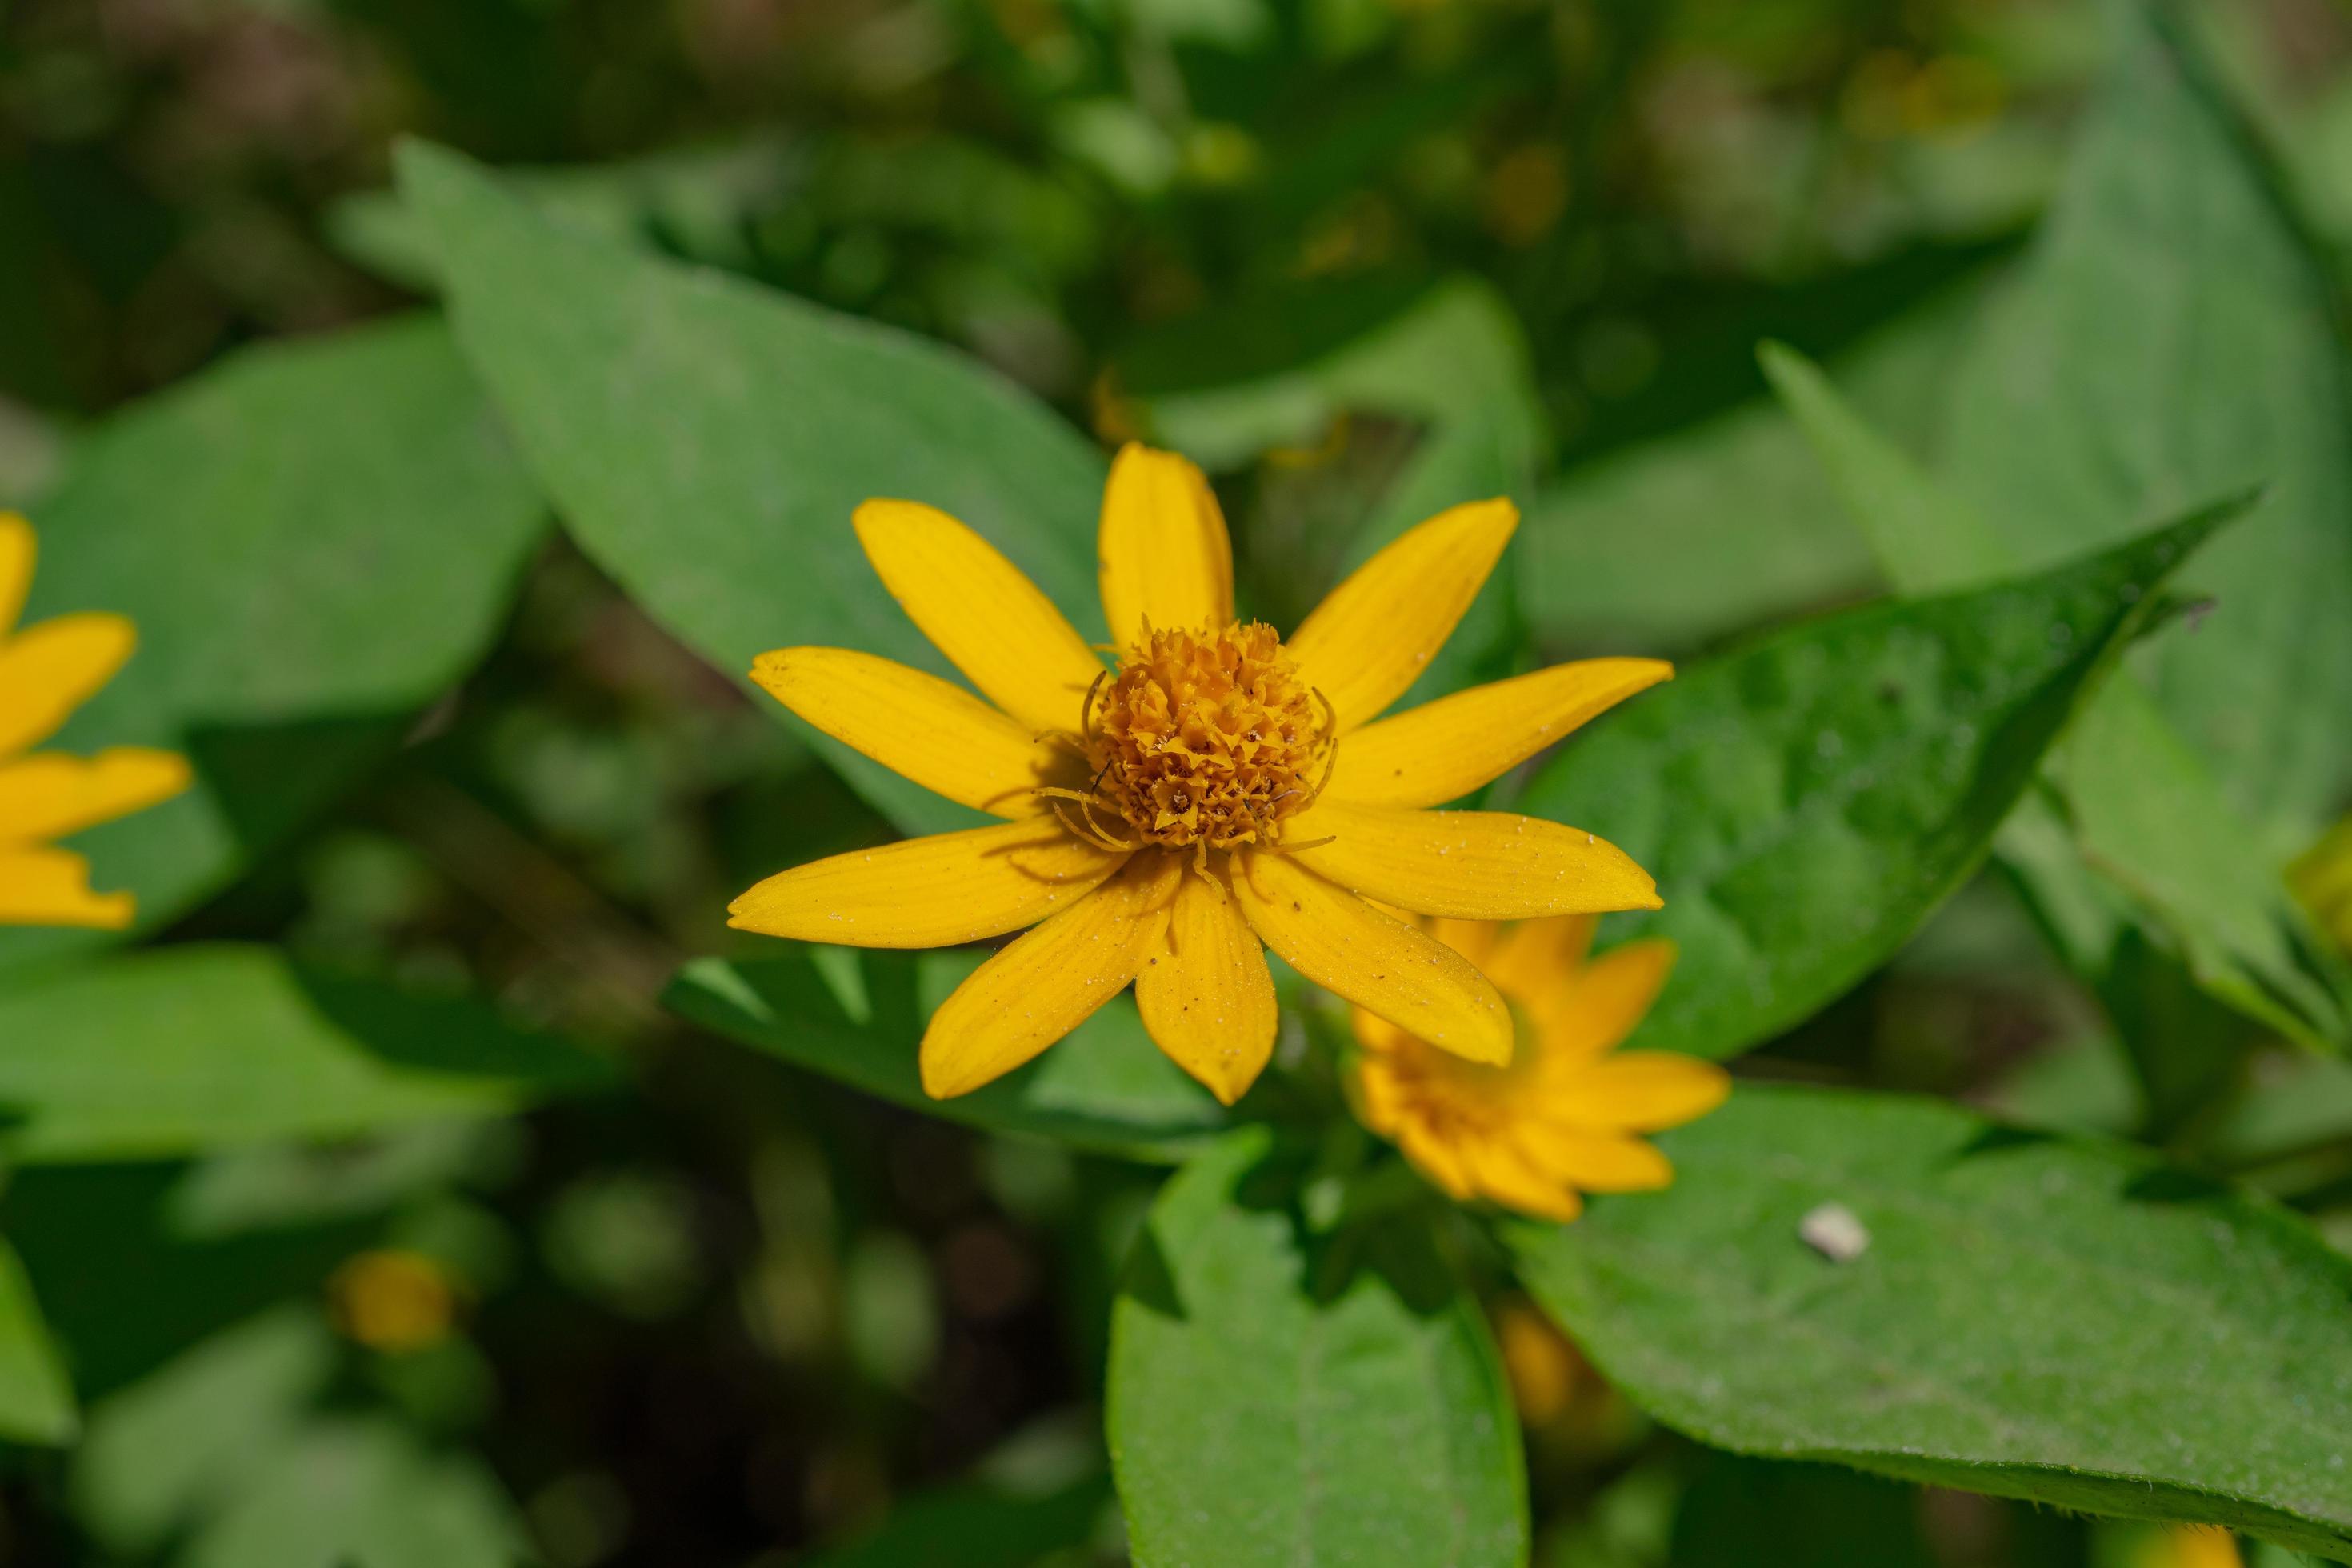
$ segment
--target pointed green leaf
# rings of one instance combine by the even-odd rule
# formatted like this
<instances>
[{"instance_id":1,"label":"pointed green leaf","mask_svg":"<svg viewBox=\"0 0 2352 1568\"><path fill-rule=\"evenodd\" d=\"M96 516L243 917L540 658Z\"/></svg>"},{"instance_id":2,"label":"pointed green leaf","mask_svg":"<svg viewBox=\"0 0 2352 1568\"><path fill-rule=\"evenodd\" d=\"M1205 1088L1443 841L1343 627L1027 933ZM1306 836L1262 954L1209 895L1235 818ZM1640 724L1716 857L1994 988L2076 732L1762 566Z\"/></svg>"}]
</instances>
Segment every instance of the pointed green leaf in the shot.
<instances>
[{"instance_id":1,"label":"pointed green leaf","mask_svg":"<svg viewBox=\"0 0 2352 1568\"><path fill-rule=\"evenodd\" d=\"M2254 1021L2311 1046L2341 1039L2352 1026L2352 980L2326 955L2258 834L2158 706L2136 673L2127 673L2096 693L2074 735L2045 768L2045 777L2069 809L2066 824L2032 800L2002 829L1997 851L2021 879L2070 963L2126 1009L2138 987L2121 973L2149 942L2131 929L2135 920L2168 935L2164 943L2204 991ZM2019 556L1972 508L1950 496L1853 412L1817 367L1779 345L1766 345L1763 363L1890 577L1907 593L1943 591L1998 575Z\"/></svg>"},{"instance_id":2,"label":"pointed green leaf","mask_svg":"<svg viewBox=\"0 0 2352 1568\"><path fill-rule=\"evenodd\" d=\"M1692 669L1569 745L1524 794L1520 808L1593 832L1627 850L1656 877L1666 907L1629 922L1641 933L1672 937L1682 950L1675 979L1636 1037L1643 1045L1722 1058L1807 1017L1881 963L1973 868L2084 697L2147 621L2164 579L2235 510L2204 512L2121 548L2039 576L1932 600L1875 605L1813 622Z\"/></svg>"},{"instance_id":3,"label":"pointed green leaf","mask_svg":"<svg viewBox=\"0 0 2352 1568\"><path fill-rule=\"evenodd\" d=\"M433 245L459 339L578 542L657 620L727 675L741 679L760 652L804 643L839 645L951 674L869 569L850 525L855 507L877 495L919 500L958 515L1027 572L1090 639L1101 637L1092 548L1106 464L1088 444L1018 389L968 360L896 330L842 317L734 278L676 264L561 225L537 213L460 155L414 143L401 155L402 190ZM909 831L940 830L982 820L824 739L818 748L866 796Z\"/></svg>"},{"instance_id":4,"label":"pointed green leaf","mask_svg":"<svg viewBox=\"0 0 2352 1568\"><path fill-rule=\"evenodd\" d=\"M2311 714L2352 712L2352 369L2341 333L2335 279L2168 0L2117 0L2116 54L2077 141L2063 185L2017 286L1982 332L1954 388L1948 473L2021 562L2037 566L2125 536L2159 516L2249 484L2268 487L2253 516L2200 563L2186 585L2219 600L2198 636L2159 647L2150 662L2157 701L2281 861L2317 834L2352 788L2352 725L2313 722Z\"/></svg>"},{"instance_id":5,"label":"pointed green leaf","mask_svg":"<svg viewBox=\"0 0 2352 1568\"><path fill-rule=\"evenodd\" d=\"M1296 1207L1297 1173L1262 1127L1236 1132L1178 1173L1157 1201L1126 1270L1113 1316L1107 1426L1132 1551L1139 1565L1262 1568L1358 1562L1511 1567L1527 1558L1527 1501L1517 1419L1483 1316L1437 1252L1424 1224L1407 1216L1309 1242Z\"/></svg>"},{"instance_id":6,"label":"pointed green leaf","mask_svg":"<svg viewBox=\"0 0 2352 1568\"><path fill-rule=\"evenodd\" d=\"M180 945L39 974L0 995L0 1152L17 1163L155 1158L274 1139L338 1136L424 1119L510 1112L549 1095L597 1087L609 1080L609 1067L555 1037L509 1025L482 1002L429 995L298 966L270 949Z\"/></svg>"},{"instance_id":7,"label":"pointed green leaf","mask_svg":"<svg viewBox=\"0 0 2352 1568\"><path fill-rule=\"evenodd\" d=\"M1523 1281L1614 1382L1663 1420L1714 1445L1753 1455L1838 1461L1893 1477L2126 1517L2217 1522L2336 1557L2352 1548L2352 1266L2292 1215L2247 1194L2165 1168L2147 1152L2006 1129L1936 1100L1746 1084L1722 1110L1661 1138L1678 1174L1666 1193L1597 1200L1574 1226L1507 1225ZM1808 1218L1834 1204L1856 1222L1866 1245L1837 1262L1802 1239Z\"/></svg>"}]
</instances>

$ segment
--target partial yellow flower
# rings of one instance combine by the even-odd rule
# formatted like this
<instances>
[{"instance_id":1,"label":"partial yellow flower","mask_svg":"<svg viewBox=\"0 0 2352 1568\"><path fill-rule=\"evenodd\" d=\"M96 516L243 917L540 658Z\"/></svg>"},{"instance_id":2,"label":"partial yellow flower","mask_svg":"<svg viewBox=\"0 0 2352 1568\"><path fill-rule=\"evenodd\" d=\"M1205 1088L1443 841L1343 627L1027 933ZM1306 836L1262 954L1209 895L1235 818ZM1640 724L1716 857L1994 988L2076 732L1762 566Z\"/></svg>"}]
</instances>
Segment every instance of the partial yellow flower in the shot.
<instances>
[{"instance_id":1,"label":"partial yellow flower","mask_svg":"<svg viewBox=\"0 0 2352 1568\"><path fill-rule=\"evenodd\" d=\"M454 1328L458 1300L457 1285L433 1258L413 1250L390 1248L366 1251L347 1260L328 1281L329 1304L334 1322L346 1336L368 1348L394 1355L432 1348L448 1338Z\"/></svg>"},{"instance_id":2,"label":"partial yellow flower","mask_svg":"<svg viewBox=\"0 0 2352 1568\"><path fill-rule=\"evenodd\" d=\"M791 939L888 948L971 942L1034 926L978 969L936 1013L919 1047L923 1084L935 1098L964 1094L1027 1062L1134 981L1143 1022L1160 1048L1228 1104L1246 1091L1272 1053L1277 1010L1264 946L1318 984L1450 1051L1494 1064L1510 1059L1514 1025L1496 990L1454 951L1375 905L1477 919L1657 907L1653 879L1617 848L1580 830L1508 813L1423 810L1474 791L1612 704L1672 675L1664 662L1615 658L1570 664L1457 694L1382 720L1453 631L1511 538L1517 514L1506 500L1462 505L1416 527L1342 583L1286 641L1265 625L1236 621L1227 529L1204 476L1186 459L1130 444L1113 462L1099 523L1099 586L1117 668L1109 669L1039 589L973 531L937 510L905 500L869 500L854 521L868 559L906 613L985 698L894 662L850 650L800 647L761 656L752 678L805 721L926 787L1007 821L821 860L763 880L731 906L733 926Z\"/></svg>"},{"instance_id":3,"label":"partial yellow flower","mask_svg":"<svg viewBox=\"0 0 2352 1568\"><path fill-rule=\"evenodd\" d=\"M2293 890L2321 926L2347 953L2352 953L2352 816L2339 822L2294 864L2288 874Z\"/></svg>"},{"instance_id":4,"label":"partial yellow flower","mask_svg":"<svg viewBox=\"0 0 2352 1568\"><path fill-rule=\"evenodd\" d=\"M131 623L118 615L71 614L16 630L35 568L37 542L23 518L0 512L0 923L122 929L136 912L131 894L92 892L85 858L54 847L54 840L166 800L187 787L190 770L177 754L135 748L116 748L86 759L56 752L27 754L29 748L51 736L78 708L110 680L132 653L137 639Z\"/></svg>"},{"instance_id":5,"label":"partial yellow flower","mask_svg":"<svg viewBox=\"0 0 2352 1568\"><path fill-rule=\"evenodd\" d=\"M2242 1559L2231 1531L2217 1525L2174 1525L2150 1534L2134 1555L2135 1568L2242 1568Z\"/></svg>"},{"instance_id":6,"label":"partial yellow flower","mask_svg":"<svg viewBox=\"0 0 2352 1568\"><path fill-rule=\"evenodd\" d=\"M1639 1136L1685 1123L1717 1107L1729 1093L1729 1076L1715 1063L1679 1054L1616 1050L1653 1005L1673 964L1675 946L1662 940L1635 941L1589 960L1594 920L1577 914L1504 926L1448 919L1427 922L1432 934L1488 975L1521 1018L1521 1048L1508 1064L1490 1067L1434 1047L1393 1019L1359 1007L1353 1016L1359 1046L1350 1083L1360 1116L1373 1131L1391 1140L1428 1179L1459 1201L1481 1198L1540 1217L1568 1221L1580 1213L1581 1194L1654 1190L1671 1184L1670 1162Z\"/></svg>"}]
</instances>

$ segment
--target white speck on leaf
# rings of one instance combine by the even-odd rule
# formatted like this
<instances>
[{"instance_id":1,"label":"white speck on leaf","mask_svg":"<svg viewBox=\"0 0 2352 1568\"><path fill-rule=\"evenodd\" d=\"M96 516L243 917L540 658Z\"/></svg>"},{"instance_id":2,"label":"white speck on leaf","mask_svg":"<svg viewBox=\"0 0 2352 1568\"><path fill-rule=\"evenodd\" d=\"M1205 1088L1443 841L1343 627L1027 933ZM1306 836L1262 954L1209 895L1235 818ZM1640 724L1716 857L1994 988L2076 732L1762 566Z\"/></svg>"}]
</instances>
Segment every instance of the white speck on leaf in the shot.
<instances>
[{"instance_id":1,"label":"white speck on leaf","mask_svg":"<svg viewBox=\"0 0 2352 1568\"><path fill-rule=\"evenodd\" d=\"M1862 1255L1871 1244L1870 1233L1855 1215L1843 1205L1831 1201L1814 1207L1804 1215L1798 1226L1801 1240L1832 1263L1847 1263Z\"/></svg>"}]
</instances>

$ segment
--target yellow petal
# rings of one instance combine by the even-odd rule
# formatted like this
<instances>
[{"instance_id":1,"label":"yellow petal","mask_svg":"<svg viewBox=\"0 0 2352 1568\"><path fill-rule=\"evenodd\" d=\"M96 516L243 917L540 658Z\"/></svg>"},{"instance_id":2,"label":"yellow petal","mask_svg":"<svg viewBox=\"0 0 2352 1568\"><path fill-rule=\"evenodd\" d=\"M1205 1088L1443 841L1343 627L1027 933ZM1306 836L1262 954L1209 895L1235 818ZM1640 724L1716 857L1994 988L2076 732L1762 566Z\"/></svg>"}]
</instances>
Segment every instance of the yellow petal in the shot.
<instances>
[{"instance_id":1,"label":"yellow petal","mask_svg":"<svg viewBox=\"0 0 2352 1568\"><path fill-rule=\"evenodd\" d=\"M1064 780L1072 761L1016 721L950 682L881 658L852 650L803 647L761 655L751 678L799 716L833 737L949 799L1008 818L1041 814L1047 806L1032 793L1042 784Z\"/></svg>"},{"instance_id":2,"label":"yellow petal","mask_svg":"<svg viewBox=\"0 0 2352 1568\"><path fill-rule=\"evenodd\" d=\"M1650 1010L1671 972L1675 954L1675 944L1663 939L1643 939L1616 946L1571 974L1564 984L1545 989L1524 1002L1540 1047L1548 1059L1576 1062L1612 1049L1629 1036Z\"/></svg>"},{"instance_id":3,"label":"yellow petal","mask_svg":"<svg viewBox=\"0 0 2352 1568\"><path fill-rule=\"evenodd\" d=\"M1591 913L1578 913L1517 922L1500 929L1506 933L1487 956L1473 960L1506 996L1530 1005L1570 983L1589 954L1598 918Z\"/></svg>"},{"instance_id":4,"label":"yellow petal","mask_svg":"<svg viewBox=\"0 0 2352 1568\"><path fill-rule=\"evenodd\" d=\"M764 879L730 905L730 926L794 940L884 948L929 948L981 940L1030 926L1091 891L1123 863L1126 857L1076 837L1050 817L921 837L870 850L855 851L804 865Z\"/></svg>"},{"instance_id":5,"label":"yellow petal","mask_svg":"<svg viewBox=\"0 0 2352 1568\"><path fill-rule=\"evenodd\" d=\"M1233 889L1248 921L1266 944L1307 979L1405 1029L1418 1038L1472 1060L1500 1066L1511 1057L1513 1027L1508 1010L1491 984L1457 952L1278 854L1251 853L1237 860Z\"/></svg>"},{"instance_id":6,"label":"yellow petal","mask_svg":"<svg viewBox=\"0 0 2352 1568\"><path fill-rule=\"evenodd\" d=\"M29 627L0 645L0 757L23 750L48 737L87 700L104 686L130 658L137 644L133 624L120 616L92 613L65 616Z\"/></svg>"},{"instance_id":7,"label":"yellow petal","mask_svg":"<svg viewBox=\"0 0 2352 1568\"><path fill-rule=\"evenodd\" d=\"M1430 806L1457 799L1492 781L1616 703L1673 676L1672 664L1643 658L1601 658L1565 664L1441 698L1360 730L1339 748L1330 780L1323 791L1327 798L1403 806Z\"/></svg>"},{"instance_id":8,"label":"yellow petal","mask_svg":"<svg viewBox=\"0 0 2352 1568\"><path fill-rule=\"evenodd\" d=\"M1720 1106L1731 1091L1731 1077L1719 1064L1676 1053L1639 1051L1608 1055L1592 1062L1545 1099L1546 1119L1575 1128L1598 1131L1659 1131L1688 1122Z\"/></svg>"},{"instance_id":9,"label":"yellow petal","mask_svg":"<svg viewBox=\"0 0 2352 1568\"><path fill-rule=\"evenodd\" d=\"M1214 496L1200 468L1181 457L1129 443L1114 461L1106 490L1098 535L1098 571L1102 602L1112 638L1122 649L1140 645L1143 628L1222 628L1233 621L1233 565L1228 531Z\"/></svg>"},{"instance_id":10,"label":"yellow petal","mask_svg":"<svg viewBox=\"0 0 2352 1568\"><path fill-rule=\"evenodd\" d=\"M1636 1138L1603 1132L1574 1131L1530 1127L1522 1131L1519 1146L1530 1163L1547 1176L1586 1192L1612 1193L1657 1190L1670 1185L1673 1176L1672 1163L1652 1146Z\"/></svg>"},{"instance_id":11,"label":"yellow petal","mask_svg":"<svg viewBox=\"0 0 2352 1568\"><path fill-rule=\"evenodd\" d=\"M1498 1141L1479 1140L1469 1144L1464 1151L1479 1194L1514 1210L1564 1223L1577 1217L1582 1205L1579 1194L1564 1185L1521 1152Z\"/></svg>"},{"instance_id":12,"label":"yellow petal","mask_svg":"<svg viewBox=\"0 0 2352 1568\"><path fill-rule=\"evenodd\" d=\"M1354 1058L1352 1074L1348 1082L1351 1106L1364 1125L1385 1137L1394 1135L1403 1124L1411 1105L1394 1064L1381 1047L1369 1047ZM1389 1023L1360 1008L1350 1008L1360 1043L1363 1031L1371 1027L1397 1042L1409 1038Z\"/></svg>"},{"instance_id":13,"label":"yellow petal","mask_svg":"<svg viewBox=\"0 0 2352 1568\"><path fill-rule=\"evenodd\" d=\"M15 626L26 598L37 558L37 538L29 523L20 515L0 511L0 638L5 638Z\"/></svg>"},{"instance_id":14,"label":"yellow petal","mask_svg":"<svg viewBox=\"0 0 2352 1568\"><path fill-rule=\"evenodd\" d=\"M1277 1002L1260 943L1220 879L1188 873L1176 893L1165 932L1137 977L1137 999L1146 1028L1162 1050L1228 1106L1235 1102L1254 1083L1272 1055L1278 1020Z\"/></svg>"},{"instance_id":15,"label":"yellow petal","mask_svg":"<svg viewBox=\"0 0 2352 1568\"><path fill-rule=\"evenodd\" d=\"M1181 868L1177 858L1151 851L1130 858L1118 876L1016 940L971 974L936 1012L920 1045L920 1069L926 1093L940 1100L967 1093L1017 1068L1068 1033L1125 988L1158 944Z\"/></svg>"},{"instance_id":16,"label":"yellow petal","mask_svg":"<svg viewBox=\"0 0 2352 1568\"><path fill-rule=\"evenodd\" d=\"M26 844L61 837L169 799L187 787L191 774L185 760L173 752L120 747L89 759L57 753L42 753L0 763L0 844Z\"/></svg>"},{"instance_id":17,"label":"yellow petal","mask_svg":"<svg viewBox=\"0 0 2352 1568\"><path fill-rule=\"evenodd\" d=\"M0 850L0 924L34 925L121 930L130 926L135 915L135 900L128 893L95 894L89 887L88 860L77 854L55 848L17 847Z\"/></svg>"},{"instance_id":18,"label":"yellow petal","mask_svg":"<svg viewBox=\"0 0 2352 1568\"><path fill-rule=\"evenodd\" d=\"M965 676L1000 709L1034 731L1077 729L1085 694L1105 668L1054 604L1030 579L975 531L941 511L915 502L876 499L858 507L853 522L871 564L907 615Z\"/></svg>"},{"instance_id":19,"label":"yellow petal","mask_svg":"<svg viewBox=\"0 0 2352 1568\"><path fill-rule=\"evenodd\" d=\"M1506 941L1506 934L1517 928L1495 921L1439 918L1422 921L1423 929L1436 939L1463 955L1468 962L1493 979L1490 961Z\"/></svg>"},{"instance_id":20,"label":"yellow petal","mask_svg":"<svg viewBox=\"0 0 2352 1568\"><path fill-rule=\"evenodd\" d=\"M1333 590L1286 644L1309 682L1331 702L1342 734L1373 720L1411 686L1447 638L1491 572L1517 525L1517 510L1510 501L1499 499L1455 507L1417 526L1386 547Z\"/></svg>"},{"instance_id":21,"label":"yellow petal","mask_svg":"<svg viewBox=\"0 0 2352 1568\"><path fill-rule=\"evenodd\" d=\"M1477 1195L1477 1186L1463 1151L1446 1142L1419 1122L1410 1122L1398 1134L1397 1144L1409 1162L1429 1180L1457 1201L1467 1201Z\"/></svg>"},{"instance_id":22,"label":"yellow petal","mask_svg":"<svg viewBox=\"0 0 2352 1568\"><path fill-rule=\"evenodd\" d=\"M1437 812L1327 801L1291 821L1286 838L1304 845L1328 837L1331 842L1295 851L1296 858L1320 875L1363 896L1419 913L1479 920L1516 920L1545 915L1659 908L1654 879L1621 850L1581 830L1517 814L1481 812Z\"/></svg>"}]
</instances>

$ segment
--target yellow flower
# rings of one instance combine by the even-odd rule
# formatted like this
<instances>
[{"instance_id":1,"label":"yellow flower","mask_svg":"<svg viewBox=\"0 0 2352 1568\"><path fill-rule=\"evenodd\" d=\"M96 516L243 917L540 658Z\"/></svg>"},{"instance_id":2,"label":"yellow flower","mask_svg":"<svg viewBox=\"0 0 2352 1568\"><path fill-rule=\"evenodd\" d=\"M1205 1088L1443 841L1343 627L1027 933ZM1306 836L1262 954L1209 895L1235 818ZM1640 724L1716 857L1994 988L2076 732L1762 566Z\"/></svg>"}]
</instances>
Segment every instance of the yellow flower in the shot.
<instances>
[{"instance_id":1,"label":"yellow flower","mask_svg":"<svg viewBox=\"0 0 2352 1568\"><path fill-rule=\"evenodd\" d=\"M1143 1022L1165 1052L1228 1104L1248 1089L1272 1052L1277 1007L1261 942L1327 989L1448 1049L1487 1063L1509 1060L1514 1025L1496 989L1457 953L1369 901L1447 916L1495 919L1657 906L1653 879L1619 850L1582 831L1507 813L1425 811L1479 787L1604 709L1672 674L1657 660L1602 659L1559 667L1456 694L1374 723L1419 675L1472 601L1516 528L1516 509L1500 500L1459 506L1412 530L1339 586L1286 642L1264 625L1236 622L1227 529L1203 476L1183 458L1130 445L1114 461L1099 522L1099 585L1118 668L1110 671L1038 588L971 529L929 506L869 500L854 519L867 557L906 613L990 701L929 675L856 651L800 647L761 656L752 678L804 720L928 788L1009 821L822 860L763 880L731 906L735 927L804 941L908 949L969 942L1034 927L982 965L935 1013L919 1049L924 1087L940 1099L968 1092L1025 1063L1134 981Z\"/></svg>"},{"instance_id":2,"label":"yellow flower","mask_svg":"<svg viewBox=\"0 0 2352 1568\"><path fill-rule=\"evenodd\" d=\"M15 630L33 574L37 548L32 529L22 518L0 512L0 922L121 929L134 918L134 900L128 893L98 894L91 890L86 858L55 847L51 841L168 799L186 787L190 774L184 758L159 751L119 747L88 759L57 753L22 754L55 732L77 708L108 682L132 653L137 637L130 621L119 616L88 613L61 616L25 629Z\"/></svg>"},{"instance_id":3,"label":"yellow flower","mask_svg":"<svg viewBox=\"0 0 2352 1568\"><path fill-rule=\"evenodd\" d=\"M339 1329L350 1339L374 1350L395 1355L429 1348L448 1338L454 1325L457 1303L457 1285L431 1257L411 1250L389 1248L364 1252L347 1260L327 1282L331 1311Z\"/></svg>"},{"instance_id":4,"label":"yellow flower","mask_svg":"<svg viewBox=\"0 0 2352 1568\"><path fill-rule=\"evenodd\" d=\"M1651 1190L1669 1185L1673 1173L1667 1159L1636 1135L1677 1126L1712 1110L1728 1095L1729 1077L1715 1063L1675 1053L1615 1051L1653 1004L1674 962L1674 944L1658 939L1628 942L1588 962L1594 921L1590 915L1571 915L1502 927L1477 921L1433 921L1431 932L1487 974L1518 1012L1529 1040L1508 1065L1487 1067L1434 1048L1391 1019L1357 1008L1354 1096L1365 1124L1394 1142L1416 1168L1458 1201L1483 1198L1538 1216L1565 1221L1579 1215L1581 1193Z\"/></svg>"}]
</instances>

